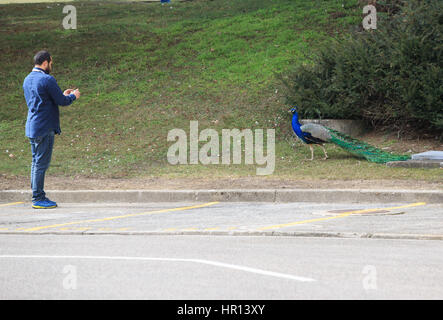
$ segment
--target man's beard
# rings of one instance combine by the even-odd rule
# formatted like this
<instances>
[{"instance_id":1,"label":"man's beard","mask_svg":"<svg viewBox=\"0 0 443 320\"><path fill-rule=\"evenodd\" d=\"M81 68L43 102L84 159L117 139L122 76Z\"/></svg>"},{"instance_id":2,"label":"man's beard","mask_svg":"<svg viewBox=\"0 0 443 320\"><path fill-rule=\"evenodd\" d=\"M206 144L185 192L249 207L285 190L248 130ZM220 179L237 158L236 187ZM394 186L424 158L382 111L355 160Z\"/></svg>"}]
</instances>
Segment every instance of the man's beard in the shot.
<instances>
[{"instance_id":1,"label":"man's beard","mask_svg":"<svg viewBox=\"0 0 443 320\"><path fill-rule=\"evenodd\" d=\"M52 70L52 68L50 68L49 64L48 67L44 70L46 74L50 74L50 73Z\"/></svg>"}]
</instances>

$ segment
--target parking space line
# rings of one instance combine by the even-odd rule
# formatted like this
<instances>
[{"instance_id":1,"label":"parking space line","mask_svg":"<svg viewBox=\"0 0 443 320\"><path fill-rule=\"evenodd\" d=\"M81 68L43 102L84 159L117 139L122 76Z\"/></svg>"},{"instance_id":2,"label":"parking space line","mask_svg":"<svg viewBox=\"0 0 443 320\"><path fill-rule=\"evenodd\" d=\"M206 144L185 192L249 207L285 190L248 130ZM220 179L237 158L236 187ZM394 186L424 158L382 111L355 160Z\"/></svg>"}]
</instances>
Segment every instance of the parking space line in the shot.
<instances>
[{"instance_id":1,"label":"parking space line","mask_svg":"<svg viewBox=\"0 0 443 320\"><path fill-rule=\"evenodd\" d=\"M188 262L209 265L230 269L243 271L251 273L287 279L304 282L312 282L317 280L307 277L296 276L294 275L270 271L261 269L238 265L203 259L181 258L169 258L147 257L110 256L60 256L38 255L0 255L0 259L6 259L10 258L21 259L79 259L118 260L147 261L179 262Z\"/></svg>"},{"instance_id":2,"label":"parking space line","mask_svg":"<svg viewBox=\"0 0 443 320\"><path fill-rule=\"evenodd\" d=\"M0 207L15 205L19 204L23 204L25 202L14 202L12 203L0 204Z\"/></svg>"},{"instance_id":3,"label":"parking space line","mask_svg":"<svg viewBox=\"0 0 443 320\"><path fill-rule=\"evenodd\" d=\"M92 229L89 227L78 227L73 229L76 231L86 231Z\"/></svg>"},{"instance_id":4,"label":"parking space line","mask_svg":"<svg viewBox=\"0 0 443 320\"><path fill-rule=\"evenodd\" d=\"M145 212L116 216L94 219L75 221L64 223L36 227L24 229L20 228L23 231L37 231L45 229L62 227L70 225L80 224L87 223L100 222L113 220L146 215L151 215L169 212L181 211L199 208L205 207L217 204L220 202L209 202L207 203L190 206L163 209Z\"/></svg>"},{"instance_id":5,"label":"parking space line","mask_svg":"<svg viewBox=\"0 0 443 320\"><path fill-rule=\"evenodd\" d=\"M264 230L276 229L286 227L304 224L315 222L335 219L349 216L353 214L362 213L368 213L377 211L382 210L390 210L420 206L427 204L424 202L418 202L416 203L394 207L384 208L378 208L358 210L345 212L334 216L321 218L311 219L306 220L274 225L262 227L257 229L261 231Z\"/></svg>"}]
</instances>

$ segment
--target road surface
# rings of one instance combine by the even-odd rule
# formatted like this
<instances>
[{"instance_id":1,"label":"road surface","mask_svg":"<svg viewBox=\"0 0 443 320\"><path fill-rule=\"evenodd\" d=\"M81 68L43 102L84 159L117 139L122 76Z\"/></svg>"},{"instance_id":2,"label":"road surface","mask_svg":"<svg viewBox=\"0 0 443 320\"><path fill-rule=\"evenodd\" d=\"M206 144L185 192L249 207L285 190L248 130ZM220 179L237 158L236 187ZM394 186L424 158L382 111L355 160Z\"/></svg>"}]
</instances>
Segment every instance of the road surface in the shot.
<instances>
[{"instance_id":1,"label":"road surface","mask_svg":"<svg viewBox=\"0 0 443 320\"><path fill-rule=\"evenodd\" d=\"M31 210L29 203L0 203L0 299L291 299L443 299L443 241L442 205L419 203L367 204L263 203L210 203L62 204L55 210Z\"/></svg>"}]
</instances>

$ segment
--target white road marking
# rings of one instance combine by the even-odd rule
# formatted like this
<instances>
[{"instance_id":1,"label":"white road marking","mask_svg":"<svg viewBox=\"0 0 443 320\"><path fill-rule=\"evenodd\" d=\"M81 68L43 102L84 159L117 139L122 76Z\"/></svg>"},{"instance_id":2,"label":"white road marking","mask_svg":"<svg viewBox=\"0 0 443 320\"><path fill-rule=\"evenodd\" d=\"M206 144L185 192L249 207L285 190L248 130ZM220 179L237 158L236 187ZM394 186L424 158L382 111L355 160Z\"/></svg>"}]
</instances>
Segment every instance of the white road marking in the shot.
<instances>
[{"instance_id":1,"label":"white road marking","mask_svg":"<svg viewBox=\"0 0 443 320\"><path fill-rule=\"evenodd\" d=\"M216 266L219 267L237 270L263 275L305 282L317 281L315 279L276 272L233 264L231 264L215 261L200 259L176 258L167 258L145 257L135 257L113 256L61 256L39 255L0 255L0 259L10 258L21 259L90 259L113 260L122 260L145 261L157 261L180 262L188 262L197 263Z\"/></svg>"}]
</instances>

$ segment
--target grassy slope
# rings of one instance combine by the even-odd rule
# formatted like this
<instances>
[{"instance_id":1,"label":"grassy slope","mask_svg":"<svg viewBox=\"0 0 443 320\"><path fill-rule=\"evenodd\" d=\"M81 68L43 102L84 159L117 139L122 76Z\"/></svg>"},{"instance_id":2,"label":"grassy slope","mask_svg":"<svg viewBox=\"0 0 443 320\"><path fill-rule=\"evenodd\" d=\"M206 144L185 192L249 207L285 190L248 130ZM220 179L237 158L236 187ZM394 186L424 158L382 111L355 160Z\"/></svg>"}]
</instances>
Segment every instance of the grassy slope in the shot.
<instances>
[{"instance_id":1,"label":"grassy slope","mask_svg":"<svg viewBox=\"0 0 443 320\"><path fill-rule=\"evenodd\" d=\"M203 165L171 166L166 161L166 152L170 144L166 140L168 130L175 128L189 129L189 120L199 120L199 129L210 127L220 132L222 128L277 128L276 167L274 174L299 179L420 179L435 181L442 178L441 170L419 170L395 169L359 161L333 146L328 147L331 161L300 162L308 156L307 149L298 143L293 150L294 140L290 133L288 108L279 95L274 73L282 71L292 63L303 63L322 41L361 22L361 9L355 0L326 1L294 0L275 0L209 1L197 0L169 5L135 3L77 2L78 30L64 30L61 25L63 17L62 4L0 5L0 42L2 46L0 84L0 174L28 175L30 156L29 142L23 133L27 110L21 87L23 80L32 68L32 54L45 47L54 57L54 74L61 88L80 87L83 97L72 105L61 110L62 135L57 137L50 174L117 177L146 176L236 176L255 175L255 166L236 165L226 166ZM344 17L332 18L333 12L345 12Z\"/></svg>"}]
</instances>

